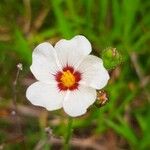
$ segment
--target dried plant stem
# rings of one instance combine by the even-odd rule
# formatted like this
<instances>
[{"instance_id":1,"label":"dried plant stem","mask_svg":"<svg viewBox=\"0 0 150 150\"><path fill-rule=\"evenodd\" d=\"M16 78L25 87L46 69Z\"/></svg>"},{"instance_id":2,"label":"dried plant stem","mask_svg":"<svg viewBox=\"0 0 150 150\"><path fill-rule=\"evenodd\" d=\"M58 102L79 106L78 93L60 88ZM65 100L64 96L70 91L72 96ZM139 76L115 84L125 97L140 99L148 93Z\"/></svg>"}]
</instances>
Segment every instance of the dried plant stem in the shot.
<instances>
[{"instance_id":1,"label":"dried plant stem","mask_svg":"<svg viewBox=\"0 0 150 150\"><path fill-rule=\"evenodd\" d=\"M150 104L150 95L146 88L145 88L149 81L148 79L145 83L145 79L147 79L144 74L143 71L138 62L138 58L136 53L134 52L133 52L130 57L131 57L131 60L135 69L135 70L140 81L141 86L143 89L147 98L147 99Z\"/></svg>"},{"instance_id":2,"label":"dried plant stem","mask_svg":"<svg viewBox=\"0 0 150 150\"><path fill-rule=\"evenodd\" d=\"M23 0L24 5L26 14L25 13L25 18L24 31L27 35L28 34L30 30L31 22L31 17L32 19L31 12L31 4L30 0Z\"/></svg>"},{"instance_id":3,"label":"dried plant stem","mask_svg":"<svg viewBox=\"0 0 150 150\"><path fill-rule=\"evenodd\" d=\"M80 138L76 138L70 139L70 145L73 147L71 148L82 149L87 150L85 149L94 150L108 150L107 145L106 143L105 145L98 142L94 141L94 139L90 137L91 138L84 138L86 139ZM55 145L60 146L63 144L63 140L59 138L52 137L51 139L51 143L55 146Z\"/></svg>"},{"instance_id":4,"label":"dried plant stem","mask_svg":"<svg viewBox=\"0 0 150 150\"><path fill-rule=\"evenodd\" d=\"M64 141L63 150L69 150L70 148L70 144L69 143L72 135L73 129L72 128L73 122L73 118L72 117L68 117L68 122L66 132L66 136L65 134Z\"/></svg>"},{"instance_id":5,"label":"dried plant stem","mask_svg":"<svg viewBox=\"0 0 150 150\"><path fill-rule=\"evenodd\" d=\"M45 8L41 10L39 15L38 16L35 20L33 26L33 31L31 32L35 31L34 32L38 31L43 24L46 17L47 17L49 10L49 8Z\"/></svg>"},{"instance_id":6,"label":"dried plant stem","mask_svg":"<svg viewBox=\"0 0 150 150\"><path fill-rule=\"evenodd\" d=\"M22 128L20 122L20 118L18 113L17 102L17 85L19 77L20 72L22 69L22 64L18 64L17 67L17 72L15 80L13 84L13 104L14 110L12 111L12 115L13 115L16 122L17 128L19 135L23 136ZM23 144L24 142L24 137L23 139ZM25 150L25 147L24 148Z\"/></svg>"}]
</instances>

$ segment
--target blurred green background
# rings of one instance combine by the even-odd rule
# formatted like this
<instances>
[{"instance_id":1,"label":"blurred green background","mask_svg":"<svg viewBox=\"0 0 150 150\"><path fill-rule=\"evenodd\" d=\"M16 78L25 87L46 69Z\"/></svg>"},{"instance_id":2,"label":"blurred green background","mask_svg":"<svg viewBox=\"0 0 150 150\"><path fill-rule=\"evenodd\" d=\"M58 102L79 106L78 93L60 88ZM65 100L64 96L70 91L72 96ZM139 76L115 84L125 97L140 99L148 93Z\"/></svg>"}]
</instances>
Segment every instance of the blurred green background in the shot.
<instances>
[{"instance_id":1,"label":"blurred green background","mask_svg":"<svg viewBox=\"0 0 150 150\"><path fill-rule=\"evenodd\" d=\"M74 119L73 127L74 129L73 138L75 141L71 149L106 150L150 150L150 106L150 53L150 0L42 0L1 0L0 3L0 149L11 150L50 149L49 138L45 131L45 127L51 127L53 133L51 143L51 149L61 149L62 145L62 138L66 132L66 123L67 117L62 110L47 112L45 109L33 106L25 99L25 91L28 86L35 81L35 80L29 69L31 62L32 51L36 45L44 41L48 41L53 44L62 38L72 38L74 35L81 34L85 36L91 41L93 48L93 53L98 56L102 56L102 50L110 46L115 48L122 53L125 62L118 66L114 69L110 69L111 80L105 89L108 93L109 101L106 105L100 108L91 107L86 115L82 117ZM17 102L18 116L13 113L15 93L13 84L15 80L17 71L16 64L23 63L23 69L19 76L17 87Z\"/></svg>"}]
</instances>

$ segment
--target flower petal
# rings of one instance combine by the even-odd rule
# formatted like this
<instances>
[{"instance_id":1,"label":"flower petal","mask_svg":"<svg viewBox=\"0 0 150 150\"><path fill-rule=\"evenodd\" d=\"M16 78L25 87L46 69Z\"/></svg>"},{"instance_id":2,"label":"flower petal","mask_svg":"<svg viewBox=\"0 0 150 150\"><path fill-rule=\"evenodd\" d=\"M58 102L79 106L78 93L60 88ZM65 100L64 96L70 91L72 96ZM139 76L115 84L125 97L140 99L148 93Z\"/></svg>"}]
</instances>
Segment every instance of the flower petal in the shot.
<instances>
[{"instance_id":1,"label":"flower petal","mask_svg":"<svg viewBox=\"0 0 150 150\"><path fill-rule=\"evenodd\" d=\"M63 103L63 107L65 112L69 115L73 117L79 116L84 114L85 113L86 113L88 107L93 104L96 99L96 90L92 88L83 86L79 86L79 89L74 91L69 91L66 96Z\"/></svg>"},{"instance_id":2,"label":"flower petal","mask_svg":"<svg viewBox=\"0 0 150 150\"><path fill-rule=\"evenodd\" d=\"M90 53L92 48L91 49L91 45L89 41L83 36L79 35L77 36L76 36L70 40L67 40L63 39L57 42L55 46L56 52L57 52L58 60L59 58L61 65L62 63L62 67L65 67L67 65L74 66L76 68L78 66L85 56L86 56Z\"/></svg>"},{"instance_id":3,"label":"flower petal","mask_svg":"<svg viewBox=\"0 0 150 150\"><path fill-rule=\"evenodd\" d=\"M58 61L56 57L56 53L55 50L51 44L47 42L40 44L34 49L32 57L33 57L32 64L30 68L32 72L36 78L37 80L45 82L49 82L49 83L54 81L54 77L53 73L54 75L59 69L59 65Z\"/></svg>"},{"instance_id":4,"label":"flower petal","mask_svg":"<svg viewBox=\"0 0 150 150\"><path fill-rule=\"evenodd\" d=\"M55 85L47 84L40 82L36 82L29 87L28 88L26 92L26 96L27 98L32 104L44 107L48 110L56 110L61 108L62 106L63 101L65 96L65 92L60 92Z\"/></svg>"},{"instance_id":5,"label":"flower petal","mask_svg":"<svg viewBox=\"0 0 150 150\"><path fill-rule=\"evenodd\" d=\"M103 88L107 83L109 79L109 75L107 70L105 69L103 65L103 61L99 58L95 56L91 55L88 55L82 62L78 68L77 68L82 74L82 79L80 84L85 84L83 85L89 86L94 88L99 89Z\"/></svg>"}]
</instances>

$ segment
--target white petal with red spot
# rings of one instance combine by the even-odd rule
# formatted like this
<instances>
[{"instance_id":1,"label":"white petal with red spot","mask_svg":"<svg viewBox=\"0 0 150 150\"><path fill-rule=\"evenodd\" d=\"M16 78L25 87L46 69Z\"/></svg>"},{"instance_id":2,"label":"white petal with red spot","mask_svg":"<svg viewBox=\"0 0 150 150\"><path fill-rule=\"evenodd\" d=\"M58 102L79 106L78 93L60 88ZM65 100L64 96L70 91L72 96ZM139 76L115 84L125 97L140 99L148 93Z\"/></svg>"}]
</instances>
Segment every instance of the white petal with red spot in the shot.
<instances>
[{"instance_id":1,"label":"white petal with red spot","mask_svg":"<svg viewBox=\"0 0 150 150\"><path fill-rule=\"evenodd\" d=\"M63 102L63 107L65 112L71 116L74 117L82 115L86 112L88 107L93 104L96 99L96 90L92 88L84 86L79 86L79 89L72 92L70 91L68 92Z\"/></svg>"},{"instance_id":2,"label":"white petal with red spot","mask_svg":"<svg viewBox=\"0 0 150 150\"><path fill-rule=\"evenodd\" d=\"M79 35L77 36L76 36L70 40L67 40L63 39L57 42L55 46L55 47L57 54L59 60L63 67L65 67L66 64L68 64L74 67L75 68L77 67L84 58L86 56L90 53L92 49L91 50L91 46L90 42L83 36Z\"/></svg>"},{"instance_id":3,"label":"white petal with red spot","mask_svg":"<svg viewBox=\"0 0 150 150\"><path fill-rule=\"evenodd\" d=\"M95 56L91 55L88 55L82 62L80 65L77 69L82 73L82 77L81 84L85 84L84 85L92 87L96 89L102 89L107 83L109 79L109 75L107 70L105 69L103 65L103 61L99 58Z\"/></svg>"},{"instance_id":4,"label":"white petal with red spot","mask_svg":"<svg viewBox=\"0 0 150 150\"><path fill-rule=\"evenodd\" d=\"M31 103L35 105L44 107L48 110L56 110L61 108L63 103L64 98L66 94L66 92L60 92L57 87L56 85L41 83L43 82L36 82L34 83L27 89L26 96L30 101Z\"/></svg>"},{"instance_id":5,"label":"white petal with red spot","mask_svg":"<svg viewBox=\"0 0 150 150\"><path fill-rule=\"evenodd\" d=\"M48 83L55 82L53 74L54 74L58 71L60 66L59 67L58 61L56 55L55 49L53 47L50 43L44 42L46 43L43 43L37 46L34 50L32 56L32 64L30 68L32 72L36 78L37 80Z\"/></svg>"}]
</instances>

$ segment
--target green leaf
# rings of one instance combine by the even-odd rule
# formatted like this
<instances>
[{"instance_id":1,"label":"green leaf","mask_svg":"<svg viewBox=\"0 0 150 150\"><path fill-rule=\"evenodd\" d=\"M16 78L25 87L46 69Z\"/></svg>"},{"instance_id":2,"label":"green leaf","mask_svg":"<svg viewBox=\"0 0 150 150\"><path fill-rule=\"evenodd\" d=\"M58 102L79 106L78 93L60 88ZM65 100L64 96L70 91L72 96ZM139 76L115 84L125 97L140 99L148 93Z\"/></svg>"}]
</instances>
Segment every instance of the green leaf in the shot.
<instances>
[{"instance_id":1,"label":"green leaf","mask_svg":"<svg viewBox=\"0 0 150 150\"><path fill-rule=\"evenodd\" d=\"M28 63L31 63L31 49L30 49L27 41L24 37L20 30L16 29L14 32L14 41L13 48L14 48L13 50L17 52L20 56L22 60Z\"/></svg>"},{"instance_id":2,"label":"green leaf","mask_svg":"<svg viewBox=\"0 0 150 150\"><path fill-rule=\"evenodd\" d=\"M69 23L65 16L64 11L62 9L61 1L59 0L53 0L55 1L50 1L50 4L52 4L54 13L56 17L57 23L58 23L57 26L58 24L58 29L64 37L65 38L70 38L72 37L72 33L70 28L71 28Z\"/></svg>"},{"instance_id":3,"label":"green leaf","mask_svg":"<svg viewBox=\"0 0 150 150\"><path fill-rule=\"evenodd\" d=\"M127 124L128 123L123 120L119 121L121 120L118 121L121 123L117 123L111 120L106 120L106 124L113 129L120 135L122 135L125 139L129 140L127 141L129 142L133 145L136 145L137 141L137 138L134 132L131 127Z\"/></svg>"}]
</instances>

